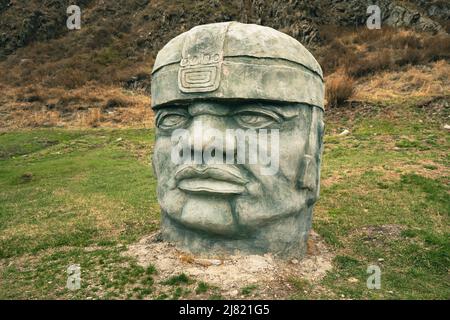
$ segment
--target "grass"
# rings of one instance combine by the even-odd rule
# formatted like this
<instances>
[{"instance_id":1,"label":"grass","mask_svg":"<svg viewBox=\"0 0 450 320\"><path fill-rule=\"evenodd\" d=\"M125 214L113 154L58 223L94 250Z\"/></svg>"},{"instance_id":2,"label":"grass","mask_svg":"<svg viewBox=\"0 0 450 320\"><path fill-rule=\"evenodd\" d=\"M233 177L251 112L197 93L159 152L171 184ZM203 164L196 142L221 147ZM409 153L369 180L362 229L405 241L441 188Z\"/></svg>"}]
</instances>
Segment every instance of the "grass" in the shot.
<instances>
[{"instance_id":1,"label":"grass","mask_svg":"<svg viewBox=\"0 0 450 320\"><path fill-rule=\"evenodd\" d=\"M253 293L258 287L257 285L250 285L243 287L241 290L241 294L245 296L247 296Z\"/></svg>"},{"instance_id":2,"label":"grass","mask_svg":"<svg viewBox=\"0 0 450 320\"><path fill-rule=\"evenodd\" d=\"M189 277L185 274L183 273L179 274L180 275L170 277L170 278L163 282L163 284L173 286L183 284L188 284L190 281Z\"/></svg>"},{"instance_id":3,"label":"grass","mask_svg":"<svg viewBox=\"0 0 450 320\"><path fill-rule=\"evenodd\" d=\"M339 115L329 122L330 130L336 132L343 126L350 129L353 135L340 137L335 135L327 136L322 174L322 193L315 212L314 227L336 251L337 255L334 261L334 270L327 275L321 283L326 288L332 288L332 297L396 299L427 298L449 299L450 287L445 279L450 265L448 222L450 207L448 180L448 159L449 137L438 120L428 118L428 111L420 110L413 105L394 105L373 107L370 114L343 120ZM380 290L370 290L366 288L367 268L370 264L380 265L382 273L382 286ZM330 294L317 293L307 296L328 298ZM349 278L356 278L358 282L349 282Z\"/></svg>"},{"instance_id":4,"label":"grass","mask_svg":"<svg viewBox=\"0 0 450 320\"><path fill-rule=\"evenodd\" d=\"M25 128L48 127L60 127L79 128L104 126L111 127L153 127L153 114L150 108L150 98L141 91L124 89L116 86L98 85L90 85L68 89L38 85L15 87L7 85L3 87L0 83L0 89L4 93L0 98L0 112L5 114L0 119L0 127L16 130Z\"/></svg>"},{"instance_id":5,"label":"grass","mask_svg":"<svg viewBox=\"0 0 450 320\"><path fill-rule=\"evenodd\" d=\"M156 181L150 166L150 155L154 141L154 131L150 129L36 129L0 133L0 299L172 299L189 298L223 299L219 292L206 283L196 281L183 274L156 281L157 270L152 266L140 267L134 259L122 254L128 245L158 228L159 208L156 198ZM361 107L358 111L341 109L328 113L322 173L321 198L316 206L313 226L335 252L334 267L317 285L293 277L290 282L295 290L294 299L340 298L363 299L450 299L448 279L450 242L448 228L450 205L448 178L449 133L442 129L442 121L448 117L445 109L428 110L417 106L416 100L408 104L392 102ZM81 290L73 291L66 289L67 269L73 263L81 266ZM381 270L381 290L370 290L366 288L367 266L377 264ZM254 288L242 288L242 295L258 295ZM345 127L351 134L344 136L337 135Z\"/></svg>"},{"instance_id":6,"label":"grass","mask_svg":"<svg viewBox=\"0 0 450 320\"><path fill-rule=\"evenodd\" d=\"M195 291L197 294L206 293L208 291L209 287L209 285L207 283L203 282L199 282L197 287Z\"/></svg>"},{"instance_id":7,"label":"grass","mask_svg":"<svg viewBox=\"0 0 450 320\"><path fill-rule=\"evenodd\" d=\"M424 64L442 59L448 59L449 55L450 40L448 35L442 34L431 35L428 33L392 28L385 26L379 30L370 30L364 27L351 28L347 30L333 26L322 26L324 38L324 45L318 49L316 55L326 74L328 75L343 69L350 76L356 78L362 77L385 70L397 70L407 64L415 65Z\"/></svg>"}]
</instances>

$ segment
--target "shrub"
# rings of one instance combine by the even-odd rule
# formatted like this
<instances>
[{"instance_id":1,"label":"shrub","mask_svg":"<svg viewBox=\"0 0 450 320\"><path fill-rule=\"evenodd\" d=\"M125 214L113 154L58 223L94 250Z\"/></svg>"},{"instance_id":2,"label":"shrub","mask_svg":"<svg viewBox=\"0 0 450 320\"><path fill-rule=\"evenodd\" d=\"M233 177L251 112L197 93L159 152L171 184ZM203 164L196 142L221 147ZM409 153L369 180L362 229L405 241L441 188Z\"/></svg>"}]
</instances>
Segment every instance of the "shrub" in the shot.
<instances>
[{"instance_id":1,"label":"shrub","mask_svg":"<svg viewBox=\"0 0 450 320\"><path fill-rule=\"evenodd\" d=\"M57 73L53 78L49 77L46 84L52 86L58 86L63 87L69 89L74 89L83 86L89 79L87 74L81 70L73 68L68 68L64 69L60 69Z\"/></svg>"},{"instance_id":2,"label":"shrub","mask_svg":"<svg viewBox=\"0 0 450 320\"><path fill-rule=\"evenodd\" d=\"M436 61L442 59L450 59L450 35L436 35L428 37L424 41L424 55L428 61Z\"/></svg>"},{"instance_id":3,"label":"shrub","mask_svg":"<svg viewBox=\"0 0 450 320\"><path fill-rule=\"evenodd\" d=\"M418 64L423 58L422 51L419 49L406 47L408 48L404 49L402 53L400 58L396 61L396 64L400 66L407 64Z\"/></svg>"},{"instance_id":4,"label":"shrub","mask_svg":"<svg viewBox=\"0 0 450 320\"><path fill-rule=\"evenodd\" d=\"M353 93L354 89L353 83L353 79L343 72L338 72L333 74L326 79L326 98L328 106L337 106L341 104L349 99Z\"/></svg>"},{"instance_id":5,"label":"shrub","mask_svg":"<svg viewBox=\"0 0 450 320\"><path fill-rule=\"evenodd\" d=\"M376 52L372 52L371 54L367 54L364 58L359 58L359 60L353 60L348 59L345 65L345 69L348 74L353 77L361 77L370 74L375 73L382 70L389 69L393 69L393 61L391 51L392 50L384 48Z\"/></svg>"},{"instance_id":6,"label":"shrub","mask_svg":"<svg viewBox=\"0 0 450 320\"><path fill-rule=\"evenodd\" d=\"M130 103L124 99L116 97L114 98L108 99L103 109L112 109L120 107L126 107L130 105Z\"/></svg>"}]
</instances>

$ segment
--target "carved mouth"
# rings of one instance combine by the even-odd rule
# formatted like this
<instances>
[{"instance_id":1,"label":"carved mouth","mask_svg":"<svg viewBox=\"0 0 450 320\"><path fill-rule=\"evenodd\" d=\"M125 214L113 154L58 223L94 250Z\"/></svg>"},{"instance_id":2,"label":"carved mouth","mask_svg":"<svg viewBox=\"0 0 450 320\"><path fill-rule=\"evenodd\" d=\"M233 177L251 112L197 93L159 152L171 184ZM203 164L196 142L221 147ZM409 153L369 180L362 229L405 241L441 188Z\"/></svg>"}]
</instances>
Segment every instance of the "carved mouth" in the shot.
<instances>
[{"instance_id":1,"label":"carved mouth","mask_svg":"<svg viewBox=\"0 0 450 320\"><path fill-rule=\"evenodd\" d=\"M175 177L179 189L187 192L204 193L229 194L239 194L244 192L247 181L241 174L239 169L234 166L227 165L222 167L208 165L203 167L196 167L188 165L182 167L176 172Z\"/></svg>"}]
</instances>

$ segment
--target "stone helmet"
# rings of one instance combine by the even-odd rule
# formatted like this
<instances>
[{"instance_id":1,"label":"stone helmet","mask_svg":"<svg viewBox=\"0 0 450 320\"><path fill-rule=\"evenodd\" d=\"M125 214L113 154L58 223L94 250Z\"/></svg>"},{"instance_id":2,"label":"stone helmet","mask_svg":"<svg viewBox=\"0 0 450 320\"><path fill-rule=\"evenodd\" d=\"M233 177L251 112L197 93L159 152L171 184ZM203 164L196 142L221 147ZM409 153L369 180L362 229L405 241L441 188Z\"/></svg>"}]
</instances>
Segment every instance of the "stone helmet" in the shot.
<instances>
[{"instance_id":1,"label":"stone helmet","mask_svg":"<svg viewBox=\"0 0 450 320\"><path fill-rule=\"evenodd\" d=\"M173 39L162 48L158 54L152 72L152 108L202 99L245 99L301 103L324 109L324 82L321 67L309 51L295 39L271 28L253 24L244 24L236 22L224 22L197 26Z\"/></svg>"}]
</instances>

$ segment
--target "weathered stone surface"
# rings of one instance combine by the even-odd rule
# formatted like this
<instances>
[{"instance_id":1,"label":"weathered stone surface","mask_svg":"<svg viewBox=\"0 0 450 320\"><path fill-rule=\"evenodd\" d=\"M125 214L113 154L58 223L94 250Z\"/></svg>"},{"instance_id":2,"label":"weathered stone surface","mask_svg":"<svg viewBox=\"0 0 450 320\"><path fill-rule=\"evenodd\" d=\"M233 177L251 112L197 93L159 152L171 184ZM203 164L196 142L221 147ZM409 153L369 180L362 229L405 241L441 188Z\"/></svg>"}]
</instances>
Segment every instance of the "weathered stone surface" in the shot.
<instances>
[{"instance_id":1,"label":"weathered stone surface","mask_svg":"<svg viewBox=\"0 0 450 320\"><path fill-rule=\"evenodd\" d=\"M284 257L300 257L304 254L312 217L312 208L318 196L323 129L323 99L324 85L320 66L310 53L294 39L271 28L232 22L198 26L172 40L160 52L155 62L152 79L152 105L156 112L157 137L153 158L153 163L158 182L158 199L162 209L162 234L164 239L192 252L212 255L236 253L253 254L271 253ZM240 145L237 136L226 136L227 130L240 130L244 132L267 133L270 137L266 144L257 139L257 148L251 150L251 137L243 141L246 152L239 162ZM225 136L224 141L235 157L231 162L219 163L215 161L228 159L223 149L215 147L211 153L212 138L210 128ZM251 154L270 150L270 167L276 162L276 169L267 174L268 161L251 162ZM177 130L184 130L188 137L186 145L188 149L174 149L179 141L173 137ZM186 162L174 162L174 154L185 156ZM214 162L207 160L204 155L214 154ZM201 162L192 163L198 154L203 156Z\"/></svg>"},{"instance_id":2,"label":"weathered stone surface","mask_svg":"<svg viewBox=\"0 0 450 320\"><path fill-rule=\"evenodd\" d=\"M404 27L416 29L418 31L426 31L435 33L444 31L440 24L423 15L419 11L406 8L399 5L390 4L386 7L383 23L390 26L395 27Z\"/></svg>"}]
</instances>

